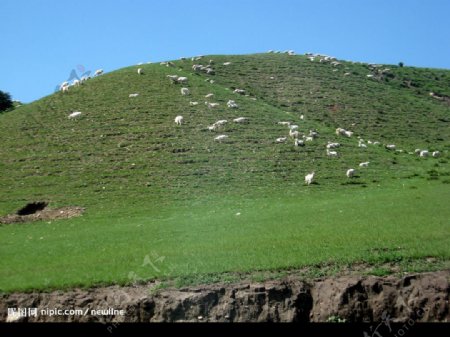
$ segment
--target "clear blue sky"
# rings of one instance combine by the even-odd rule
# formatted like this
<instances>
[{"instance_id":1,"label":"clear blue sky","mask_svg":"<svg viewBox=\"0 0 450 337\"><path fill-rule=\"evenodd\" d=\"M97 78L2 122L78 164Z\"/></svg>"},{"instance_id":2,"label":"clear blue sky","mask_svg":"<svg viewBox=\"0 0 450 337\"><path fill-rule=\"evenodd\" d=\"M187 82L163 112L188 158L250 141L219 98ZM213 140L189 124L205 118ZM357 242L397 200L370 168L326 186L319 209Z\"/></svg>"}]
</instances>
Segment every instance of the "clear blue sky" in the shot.
<instances>
[{"instance_id":1,"label":"clear blue sky","mask_svg":"<svg viewBox=\"0 0 450 337\"><path fill-rule=\"evenodd\" d=\"M14 99L30 102L53 92L56 85L66 80L73 68L80 74L83 69L94 71L99 68L109 71L140 62L169 60L201 54L239 54L292 49L298 53L313 52L323 53L347 60L393 64L403 61L407 65L450 69L450 0L158 0L76 0L72 1L50 0L0 0L0 90L10 92Z\"/></svg>"}]
</instances>

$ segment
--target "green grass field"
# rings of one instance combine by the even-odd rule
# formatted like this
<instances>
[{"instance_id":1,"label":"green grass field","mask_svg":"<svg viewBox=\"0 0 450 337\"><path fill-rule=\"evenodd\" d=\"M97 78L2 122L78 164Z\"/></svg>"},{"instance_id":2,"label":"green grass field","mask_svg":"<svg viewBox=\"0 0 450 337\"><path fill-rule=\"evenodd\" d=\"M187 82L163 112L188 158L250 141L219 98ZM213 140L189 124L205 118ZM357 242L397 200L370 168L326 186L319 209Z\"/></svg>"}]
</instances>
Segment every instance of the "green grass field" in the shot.
<instances>
[{"instance_id":1,"label":"green grass field","mask_svg":"<svg viewBox=\"0 0 450 337\"><path fill-rule=\"evenodd\" d=\"M441 261L449 261L450 247L450 172L448 161L450 108L447 103L430 97L429 91L450 97L450 71L389 66L391 75L379 80L367 79L368 65L344 62L337 72L330 65L313 62L302 56L258 54L242 56L213 56L217 75L192 74L191 61L176 61L177 68L169 68L156 64L142 65L146 75L136 75L137 66L121 69L90 80L84 86L73 88L66 94L58 93L0 115L0 215L12 213L30 201L45 200L53 207L73 205L87 208L82 217L63 220L0 226L0 290L4 292L129 283L135 280L166 279L270 270L276 271L330 263L338 264L399 262L433 257ZM286 120L299 124L301 132L318 129L321 137L302 148L295 148L292 143L276 144L274 139L287 135L287 129L276 122ZM209 132L206 127L219 119L231 120L239 116L249 117L249 124L228 123L219 133ZM180 86L169 83L168 74L189 76L190 97L180 96ZM388 151L382 145L359 148L356 136L396 146L404 152ZM440 150L441 158L422 158L408 154L416 148ZM340 141L339 158L326 157L325 146L328 141ZM336 126L356 131L354 137L345 139L334 134ZM216 94L213 101L222 104L216 109L209 109L202 103L209 92ZM316 171L316 183L305 187L304 176L312 170ZM350 166L358 169L357 177L349 180L344 173ZM232 88L245 88L250 98L232 93ZM218 133L230 135L225 143L213 142ZM177 128L172 120L182 114L186 123ZM234 98L240 109L227 109L226 101ZM81 118L71 120L66 117L73 111L83 111ZM357 168L362 161L371 161L368 168ZM189 106L189 101L200 101L199 106ZM215 84L206 83L205 78L214 78ZM139 97L129 98L129 93L139 93Z\"/></svg>"}]
</instances>

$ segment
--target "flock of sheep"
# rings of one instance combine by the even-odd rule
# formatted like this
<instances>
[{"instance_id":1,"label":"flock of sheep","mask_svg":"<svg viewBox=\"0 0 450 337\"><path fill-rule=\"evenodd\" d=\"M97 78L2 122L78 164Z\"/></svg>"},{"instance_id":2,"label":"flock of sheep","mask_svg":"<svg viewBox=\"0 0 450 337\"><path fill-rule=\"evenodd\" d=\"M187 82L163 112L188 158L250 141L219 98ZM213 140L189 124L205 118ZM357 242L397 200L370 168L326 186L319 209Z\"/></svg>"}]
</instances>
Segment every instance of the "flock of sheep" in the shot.
<instances>
[{"instance_id":1,"label":"flock of sheep","mask_svg":"<svg viewBox=\"0 0 450 337\"><path fill-rule=\"evenodd\" d=\"M83 76L80 80L76 79L73 80L71 84L67 81L63 82L60 86L60 91L64 92L68 92L70 87L73 86L79 86L91 78L91 76ZM94 76L98 76L103 74L103 69L99 69L95 71Z\"/></svg>"},{"instance_id":2,"label":"flock of sheep","mask_svg":"<svg viewBox=\"0 0 450 337\"><path fill-rule=\"evenodd\" d=\"M309 130L308 135L299 131L299 125L286 121L280 121L276 123L288 127L288 136L280 137L275 139L275 143L287 143L288 137L293 139L293 143L295 147L304 147L306 142L310 142L319 137L319 133L315 130ZM180 90L182 96L190 96L190 90L186 86L190 82L186 76L171 75L166 76L173 84L180 84L184 85ZM213 67L214 61L210 60L208 65L194 64L191 69L195 72L202 72L209 75L213 75L217 72ZM335 58L323 55L306 53L308 57L312 62L318 57L320 62L331 62L334 67L340 65ZM326 146L326 154L330 157L339 157L337 150L342 144L329 141ZM74 80L72 84L65 82L61 84L60 88L62 92L67 92L70 86L79 86L91 77L84 77L80 80ZM415 154L421 157L426 157L431 156L435 158L440 157L440 151L435 151L430 153L428 150L416 149L414 153L410 152L409 154ZM223 119L218 121L207 127L209 131L219 131L228 121ZM204 96L206 100L205 105L210 109L216 108L221 104L208 101L214 97L214 93L208 93ZM341 136L349 138L353 136L354 132L338 127L335 132L337 136ZM365 148L369 145L380 145L380 142L368 140L367 145L362 138L358 136L358 147ZM315 171L305 175L305 184L309 185L314 181ZM345 173L348 178L353 178L356 174L356 169L350 167ZM231 109L237 109L239 106L235 101L230 99L227 103L227 107ZM179 115L174 118L175 125L181 126L184 120L183 116ZM246 123L250 120L246 117L239 117L232 120L235 123ZM403 150L397 150L395 144L386 144L385 148L389 150L394 150L398 152L403 152ZM228 138L228 135L220 134L213 139L220 142ZM250 96L242 89L234 89L235 94ZM77 111L72 113L68 116L70 119L80 116L81 112ZM366 161L359 164L359 168L365 168L369 166L370 162ZM163 62L159 64L174 68L175 64L171 62ZM199 56L191 58L192 62L202 60L204 56ZM137 68L137 75L144 75L143 68ZM100 69L95 72L95 76L102 75L104 70ZM189 106L196 106L200 103L196 101L190 101ZM292 50L284 52L289 55L296 55ZM232 62L226 62L222 64L227 67ZM211 79L206 79L210 84L215 82ZM139 95L135 93L128 96L135 97ZM300 120L304 120L304 115L300 115ZM269 53L278 53L280 52L269 51ZM180 60L187 60L184 57Z\"/></svg>"},{"instance_id":3,"label":"flock of sheep","mask_svg":"<svg viewBox=\"0 0 450 337\"><path fill-rule=\"evenodd\" d=\"M209 75L213 75L217 72L213 69L214 61L210 59L208 65L194 64L191 69L195 72L202 72ZM173 84L180 84L187 85L189 81L187 77L175 75L166 75ZM219 107L220 103L208 101L214 97L214 93L207 93L205 96L205 104L209 109L213 109ZM228 120L219 120L207 127L209 131L219 131L224 125L228 123ZM239 108L238 104L233 100L229 99L226 106L231 109L235 109ZM184 120L184 116L178 115L174 119L175 124L181 126ZM239 117L232 120L235 123L244 123L248 122L248 117ZM183 86L180 90L182 96L189 96L190 92L189 88ZM222 134L215 137L213 140L221 142L229 137L228 135ZM235 94L245 95L247 93L242 89L234 89ZM199 102L195 101L190 101L189 106L195 106L199 105ZM202 60L203 56L192 58L192 61ZM227 66L231 64L231 62L224 62L222 65ZM161 65L171 66L169 63L163 62ZM207 81L212 84L215 80L208 79ZM138 68L138 75L140 73ZM182 60L186 60L183 57Z\"/></svg>"}]
</instances>

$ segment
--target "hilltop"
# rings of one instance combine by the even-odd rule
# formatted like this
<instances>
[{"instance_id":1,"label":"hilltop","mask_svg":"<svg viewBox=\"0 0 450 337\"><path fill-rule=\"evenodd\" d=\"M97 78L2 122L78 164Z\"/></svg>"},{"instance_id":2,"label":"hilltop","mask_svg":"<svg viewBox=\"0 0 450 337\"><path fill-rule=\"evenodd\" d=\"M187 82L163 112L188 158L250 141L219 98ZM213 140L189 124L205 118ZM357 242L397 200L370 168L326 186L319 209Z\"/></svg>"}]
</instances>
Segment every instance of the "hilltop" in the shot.
<instances>
[{"instance_id":1,"label":"hilltop","mask_svg":"<svg viewBox=\"0 0 450 337\"><path fill-rule=\"evenodd\" d=\"M210 55L194 61L188 59L173 61L169 64L147 64L119 69L91 79L67 92L59 92L0 115L1 175L0 216L13 213L29 202L44 201L54 208L71 206L85 208L83 216L70 219L1 226L2 263L0 288L4 290L69 287L102 283L128 283L133 272L140 279L162 278L258 270L276 270L324 263L383 262L420 259L431 256L445 261L449 256L448 208L444 205L449 196L449 167L448 162L450 107L450 71L347 62L342 60L319 61L321 57L267 53L241 56ZM281 121L297 124L302 133L317 132L319 137L296 148ZM440 158L421 158L414 154L416 148L441 152ZM329 141L341 143L337 158L326 156L326 146ZM193 64L210 64L216 74L193 71ZM229 121L217 132L208 131L208 126L221 119ZM188 77L188 85L173 84L167 75ZM315 182L309 186L304 185L304 175L316 171ZM335 135L339 126L355 133L349 138ZM349 167L357 169L357 176L349 180L344 174ZM223 142L213 140L219 133L230 136ZM205 101L220 103L216 109L207 108ZM248 123L232 123L237 117L247 117ZM184 117L180 127L173 122L178 114ZM228 100L234 100L240 108L227 108ZM184 97L179 90L185 85L191 94ZM233 93L236 88L245 90L246 96ZM75 110L82 114L75 118L67 118ZM278 137L288 137L286 143L276 143ZM367 168L358 168L360 162L371 162ZM396 144L396 150L385 149L387 144ZM205 99L207 93L214 93L214 98ZM360 147L358 136L367 147Z\"/></svg>"}]
</instances>

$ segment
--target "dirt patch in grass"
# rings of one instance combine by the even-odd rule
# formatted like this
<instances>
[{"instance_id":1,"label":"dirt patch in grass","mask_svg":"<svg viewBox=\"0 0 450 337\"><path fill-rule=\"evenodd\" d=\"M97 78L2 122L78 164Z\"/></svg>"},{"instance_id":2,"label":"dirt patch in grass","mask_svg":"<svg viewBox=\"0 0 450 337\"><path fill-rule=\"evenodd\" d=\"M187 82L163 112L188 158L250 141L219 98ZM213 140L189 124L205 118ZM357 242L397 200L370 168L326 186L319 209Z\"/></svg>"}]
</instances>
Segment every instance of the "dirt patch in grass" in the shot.
<instances>
[{"instance_id":1,"label":"dirt patch in grass","mask_svg":"<svg viewBox=\"0 0 450 337\"><path fill-rule=\"evenodd\" d=\"M40 221L56 220L61 219L66 219L82 215L86 208L74 206L69 206L58 208L49 208L47 202L32 202L34 203L29 203L23 207L14 214L10 214L2 217L0 217L0 224L13 224Z\"/></svg>"}]
</instances>

